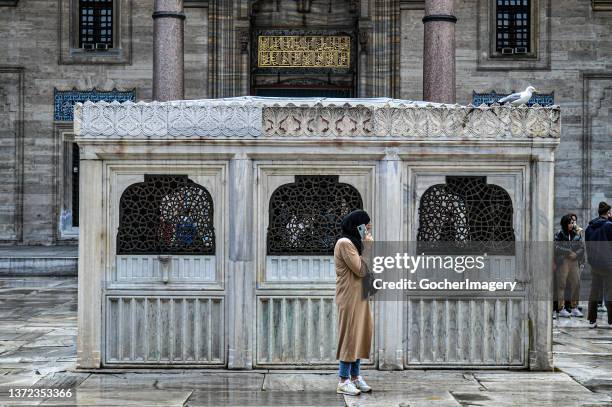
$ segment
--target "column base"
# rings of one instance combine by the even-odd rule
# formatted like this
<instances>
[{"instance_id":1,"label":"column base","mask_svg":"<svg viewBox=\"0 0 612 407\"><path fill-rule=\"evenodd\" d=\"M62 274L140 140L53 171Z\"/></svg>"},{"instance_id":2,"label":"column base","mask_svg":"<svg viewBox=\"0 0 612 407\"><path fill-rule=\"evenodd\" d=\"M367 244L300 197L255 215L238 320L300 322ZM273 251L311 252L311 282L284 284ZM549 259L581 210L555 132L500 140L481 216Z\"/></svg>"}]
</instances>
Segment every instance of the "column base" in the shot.
<instances>
[{"instance_id":1,"label":"column base","mask_svg":"<svg viewBox=\"0 0 612 407\"><path fill-rule=\"evenodd\" d=\"M554 371L553 358L553 352L549 351L545 352L531 351L529 353L529 370L536 371Z\"/></svg>"},{"instance_id":2,"label":"column base","mask_svg":"<svg viewBox=\"0 0 612 407\"><path fill-rule=\"evenodd\" d=\"M229 349L228 356L228 369L245 370L253 370L252 354L250 350Z\"/></svg>"},{"instance_id":3,"label":"column base","mask_svg":"<svg viewBox=\"0 0 612 407\"><path fill-rule=\"evenodd\" d=\"M386 353L384 349L380 349L379 352L378 369L382 371L393 371L404 370L404 366L403 363L404 359L403 354L404 353L402 349L395 350L395 352L387 352Z\"/></svg>"}]
</instances>

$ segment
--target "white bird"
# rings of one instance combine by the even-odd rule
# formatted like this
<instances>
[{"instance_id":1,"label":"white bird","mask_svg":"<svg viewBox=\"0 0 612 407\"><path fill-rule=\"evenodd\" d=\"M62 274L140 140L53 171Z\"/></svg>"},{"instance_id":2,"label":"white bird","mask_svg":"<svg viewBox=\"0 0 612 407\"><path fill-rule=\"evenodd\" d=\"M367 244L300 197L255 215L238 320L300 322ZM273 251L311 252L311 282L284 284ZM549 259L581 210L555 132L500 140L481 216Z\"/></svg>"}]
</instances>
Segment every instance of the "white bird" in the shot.
<instances>
[{"instance_id":1,"label":"white bird","mask_svg":"<svg viewBox=\"0 0 612 407\"><path fill-rule=\"evenodd\" d=\"M536 92L536 89L532 86L528 86L523 92L511 94L499 100L498 103L503 104L509 103L514 106L525 104L531 99L533 92Z\"/></svg>"}]
</instances>

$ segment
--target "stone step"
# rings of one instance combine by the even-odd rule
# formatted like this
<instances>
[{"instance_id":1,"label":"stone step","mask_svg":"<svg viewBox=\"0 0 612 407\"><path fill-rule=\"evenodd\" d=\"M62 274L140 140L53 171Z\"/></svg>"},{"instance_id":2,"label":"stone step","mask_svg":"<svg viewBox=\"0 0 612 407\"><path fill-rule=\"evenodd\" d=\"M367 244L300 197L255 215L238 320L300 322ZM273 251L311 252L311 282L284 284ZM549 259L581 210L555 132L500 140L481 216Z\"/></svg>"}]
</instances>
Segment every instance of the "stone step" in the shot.
<instances>
[{"instance_id":1,"label":"stone step","mask_svg":"<svg viewBox=\"0 0 612 407\"><path fill-rule=\"evenodd\" d=\"M0 276L76 276L78 265L78 246L72 245L70 246L4 246L0 247Z\"/></svg>"}]
</instances>

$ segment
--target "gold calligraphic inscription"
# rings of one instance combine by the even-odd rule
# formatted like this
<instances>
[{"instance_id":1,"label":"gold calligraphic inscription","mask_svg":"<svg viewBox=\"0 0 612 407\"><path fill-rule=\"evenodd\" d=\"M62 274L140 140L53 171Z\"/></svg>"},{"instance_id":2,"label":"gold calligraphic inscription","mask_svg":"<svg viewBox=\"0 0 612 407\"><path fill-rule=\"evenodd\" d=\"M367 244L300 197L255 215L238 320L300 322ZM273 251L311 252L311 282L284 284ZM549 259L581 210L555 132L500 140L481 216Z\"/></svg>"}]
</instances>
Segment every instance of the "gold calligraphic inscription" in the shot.
<instances>
[{"instance_id":1,"label":"gold calligraphic inscription","mask_svg":"<svg viewBox=\"0 0 612 407\"><path fill-rule=\"evenodd\" d=\"M258 36L258 67L263 68L350 68L350 36L301 36L289 35L287 36Z\"/></svg>"}]
</instances>

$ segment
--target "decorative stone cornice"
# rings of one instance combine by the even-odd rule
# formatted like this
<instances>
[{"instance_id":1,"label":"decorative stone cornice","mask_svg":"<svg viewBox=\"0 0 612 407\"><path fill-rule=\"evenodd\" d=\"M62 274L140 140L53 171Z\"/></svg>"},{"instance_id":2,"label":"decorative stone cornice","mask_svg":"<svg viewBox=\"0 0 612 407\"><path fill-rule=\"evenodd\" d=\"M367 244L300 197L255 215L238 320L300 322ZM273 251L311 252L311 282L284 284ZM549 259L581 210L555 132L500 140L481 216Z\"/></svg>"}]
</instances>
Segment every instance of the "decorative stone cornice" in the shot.
<instances>
[{"instance_id":1,"label":"decorative stone cornice","mask_svg":"<svg viewBox=\"0 0 612 407\"><path fill-rule=\"evenodd\" d=\"M78 137L100 139L182 139L191 138L236 139L374 139L426 140L431 139L483 139L506 140L545 138L559 139L560 133L560 110L558 106L544 107L514 107L494 105L469 106L434 104L391 99L288 99L244 97L227 99L143 103L119 102L77 103L75 110L75 132Z\"/></svg>"}]
</instances>

